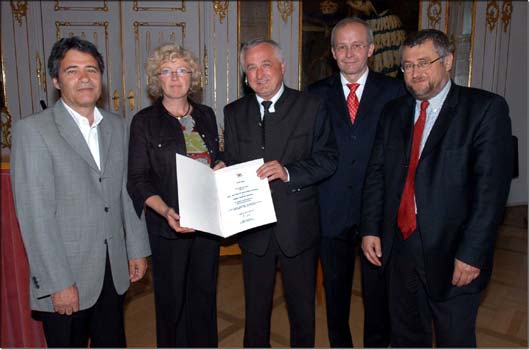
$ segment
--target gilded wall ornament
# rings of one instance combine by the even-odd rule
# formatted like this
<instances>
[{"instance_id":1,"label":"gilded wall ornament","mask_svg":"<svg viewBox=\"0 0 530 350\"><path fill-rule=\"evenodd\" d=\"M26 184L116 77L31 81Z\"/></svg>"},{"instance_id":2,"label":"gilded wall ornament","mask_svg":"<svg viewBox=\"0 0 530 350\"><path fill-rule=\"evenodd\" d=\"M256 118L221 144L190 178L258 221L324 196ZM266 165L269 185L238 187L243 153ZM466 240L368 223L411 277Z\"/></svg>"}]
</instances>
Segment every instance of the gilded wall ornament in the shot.
<instances>
[{"instance_id":1,"label":"gilded wall ornament","mask_svg":"<svg viewBox=\"0 0 530 350\"><path fill-rule=\"evenodd\" d=\"M497 2L498 1L493 0L488 2L486 10L486 20L488 27L488 28L491 32L496 26L499 16L499 8Z\"/></svg>"},{"instance_id":2,"label":"gilded wall ornament","mask_svg":"<svg viewBox=\"0 0 530 350\"><path fill-rule=\"evenodd\" d=\"M22 23L22 19L26 17L27 11L27 0L19 0L15 1L11 0L10 3L13 15L19 24L19 27Z\"/></svg>"},{"instance_id":3,"label":"gilded wall ornament","mask_svg":"<svg viewBox=\"0 0 530 350\"><path fill-rule=\"evenodd\" d=\"M277 1L277 7L284 22L287 23L288 18L290 17L293 11L293 7L292 2L291 0L281 1Z\"/></svg>"},{"instance_id":4,"label":"gilded wall ornament","mask_svg":"<svg viewBox=\"0 0 530 350\"><path fill-rule=\"evenodd\" d=\"M12 117L7 108L7 106L3 105L2 104L1 113L1 147L10 149L11 147L11 137Z\"/></svg>"},{"instance_id":5,"label":"gilded wall ornament","mask_svg":"<svg viewBox=\"0 0 530 350\"><path fill-rule=\"evenodd\" d=\"M220 20L221 25L222 24L224 19L227 15L228 5L228 1L217 1L217 0L213 2L213 7L215 14L219 16Z\"/></svg>"},{"instance_id":6,"label":"gilded wall ornament","mask_svg":"<svg viewBox=\"0 0 530 350\"><path fill-rule=\"evenodd\" d=\"M427 10L427 15L429 24L429 28L435 28L438 23L440 22L441 18L442 11L441 0L434 0L429 2Z\"/></svg>"},{"instance_id":7,"label":"gilded wall ornament","mask_svg":"<svg viewBox=\"0 0 530 350\"><path fill-rule=\"evenodd\" d=\"M511 0L504 0L502 6L502 17L501 17L503 24L503 31L507 33L507 28L510 23L511 17L513 10L513 5Z\"/></svg>"}]
</instances>

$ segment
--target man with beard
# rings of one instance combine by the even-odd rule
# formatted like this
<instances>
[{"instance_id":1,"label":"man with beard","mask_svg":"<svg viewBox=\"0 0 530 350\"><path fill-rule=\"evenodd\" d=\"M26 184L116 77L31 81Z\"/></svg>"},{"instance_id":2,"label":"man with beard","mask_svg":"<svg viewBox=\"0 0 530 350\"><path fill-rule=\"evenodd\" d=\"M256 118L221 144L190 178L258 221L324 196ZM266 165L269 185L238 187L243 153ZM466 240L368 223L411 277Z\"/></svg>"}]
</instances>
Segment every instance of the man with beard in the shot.
<instances>
[{"instance_id":1,"label":"man with beard","mask_svg":"<svg viewBox=\"0 0 530 350\"><path fill-rule=\"evenodd\" d=\"M392 336L391 347L432 347L433 329L438 347L476 347L475 324L481 293L491 277L495 238L509 190L512 172L511 126L507 104L502 97L482 90L458 86L450 79L453 57L447 35L437 30L429 29L409 34L401 48L401 60L406 86L412 96L404 96L390 102L383 110L366 176L361 220L362 248L367 259L373 264L387 269Z\"/></svg>"}]
</instances>

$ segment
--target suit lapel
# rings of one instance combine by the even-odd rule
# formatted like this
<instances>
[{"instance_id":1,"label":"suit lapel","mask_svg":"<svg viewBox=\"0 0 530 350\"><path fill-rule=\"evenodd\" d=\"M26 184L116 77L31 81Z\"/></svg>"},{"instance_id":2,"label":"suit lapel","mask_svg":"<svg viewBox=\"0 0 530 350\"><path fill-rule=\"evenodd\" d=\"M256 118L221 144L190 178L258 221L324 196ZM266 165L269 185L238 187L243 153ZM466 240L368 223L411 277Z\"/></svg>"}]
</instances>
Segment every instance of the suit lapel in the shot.
<instances>
[{"instance_id":1,"label":"suit lapel","mask_svg":"<svg viewBox=\"0 0 530 350\"><path fill-rule=\"evenodd\" d=\"M269 155L284 155L285 147L292 132L295 128L290 126L290 124L293 120L297 122L298 118L297 113L290 113L291 110L296 104L292 102L296 95L295 91L285 86L285 90L275 106L276 112L270 116L266 123L266 129L271 130L268 128L274 128L274 143L266 145L266 153Z\"/></svg>"},{"instance_id":2,"label":"suit lapel","mask_svg":"<svg viewBox=\"0 0 530 350\"><path fill-rule=\"evenodd\" d=\"M415 103L415 99L411 97L406 99L406 104L402 105L398 112L398 115L395 116L399 122L403 143L403 149L408 164L412 139L414 123Z\"/></svg>"},{"instance_id":3,"label":"suit lapel","mask_svg":"<svg viewBox=\"0 0 530 350\"><path fill-rule=\"evenodd\" d=\"M87 144L81 132L72 117L64 106L62 101L60 100L56 102L53 108L54 119L60 133L63 138L72 148L78 154L87 162L90 167L99 172L100 171L94 160Z\"/></svg>"},{"instance_id":4,"label":"suit lapel","mask_svg":"<svg viewBox=\"0 0 530 350\"><path fill-rule=\"evenodd\" d=\"M100 154L100 162L101 172L103 173L106 168L106 163L108 159L108 156L112 138L111 137L112 133L112 129L111 124L105 112L100 110L103 116L103 118L98 127L99 148Z\"/></svg>"},{"instance_id":5,"label":"suit lapel","mask_svg":"<svg viewBox=\"0 0 530 350\"><path fill-rule=\"evenodd\" d=\"M423 150L421 154L420 160L429 155L439 144L442 140L452 120L455 116L455 112L456 106L458 102L458 87L453 82L451 88L443 104L440 112L432 129L426 142Z\"/></svg>"},{"instance_id":6,"label":"suit lapel","mask_svg":"<svg viewBox=\"0 0 530 350\"><path fill-rule=\"evenodd\" d=\"M371 72L369 71L365 86L362 94L355 122L353 126L356 128L361 124L364 124L368 119L372 117L371 115L374 105L372 102L377 100L377 94L380 93L378 88L377 83L371 76Z\"/></svg>"},{"instance_id":7,"label":"suit lapel","mask_svg":"<svg viewBox=\"0 0 530 350\"><path fill-rule=\"evenodd\" d=\"M329 112L329 117L337 116L338 120L342 123L344 123L347 127L351 127L351 123L345 97L343 87L340 78L340 74L336 74L338 75L333 76L331 83L331 89L329 89L329 96L327 96L330 102L327 103L328 109L331 105L331 109Z\"/></svg>"}]
</instances>

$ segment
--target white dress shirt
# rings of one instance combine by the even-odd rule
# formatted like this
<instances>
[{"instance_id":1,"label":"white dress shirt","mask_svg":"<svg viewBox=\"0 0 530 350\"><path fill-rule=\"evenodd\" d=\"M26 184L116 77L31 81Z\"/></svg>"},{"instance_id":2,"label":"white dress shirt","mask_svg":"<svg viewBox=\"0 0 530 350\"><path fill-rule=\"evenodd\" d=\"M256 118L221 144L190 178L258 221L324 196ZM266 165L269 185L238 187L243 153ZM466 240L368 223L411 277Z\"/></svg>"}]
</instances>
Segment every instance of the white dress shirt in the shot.
<instances>
[{"instance_id":1,"label":"white dress shirt","mask_svg":"<svg viewBox=\"0 0 530 350\"><path fill-rule=\"evenodd\" d=\"M94 122L90 126L88 119L80 114L74 110L63 101L65 100L61 100L67 110L72 117L82 134L89 148L93 158L99 169L101 170L100 163L99 141L98 136L98 124L102 121L103 117L97 107L94 107Z\"/></svg>"},{"instance_id":2,"label":"white dress shirt","mask_svg":"<svg viewBox=\"0 0 530 350\"><path fill-rule=\"evenodd\" d=\"M367 78L368 77L369 69L366 69L365 71L359 78L356 82L350 82L346 79L342 73L340 73L341 85L342 83L342 85L345 98L346 101L350 92L350 88L346 85L352 83L356 83L360 86L356 89L355 93L359 102L361 101L362 93L363 93Z\"/></svg>"}]
</instances>

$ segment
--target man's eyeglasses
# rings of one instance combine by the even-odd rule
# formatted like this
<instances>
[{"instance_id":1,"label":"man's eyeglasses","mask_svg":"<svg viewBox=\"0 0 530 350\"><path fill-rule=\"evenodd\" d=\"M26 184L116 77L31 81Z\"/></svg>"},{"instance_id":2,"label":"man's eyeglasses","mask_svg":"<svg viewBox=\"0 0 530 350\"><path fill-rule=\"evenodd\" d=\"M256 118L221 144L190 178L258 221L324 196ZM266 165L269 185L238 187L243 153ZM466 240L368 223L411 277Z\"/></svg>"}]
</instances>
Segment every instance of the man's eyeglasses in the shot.
<instances>
[{"instance_id":1,"label":"man's eyeglasses","mask_svg":"<svg viewBox=\"0 0 530 350\"><path fill-rule=\"evenodd\" d=\"M171 74L175 74L178 76L184 76L192 73L192 71L184 68L179 68L174 71L173 71L169 69L163 69L157 74L160 76L165 77L169 77L173 75Z\"/></svg>"},{"instance_id":2,"label":"man's eyeglasses","mask_svg":"<svg viewBox=\"0 0 530 350\"><path fill-rule=\"evenodd\" d=\"M349 49L355 52L360 51L360 50L369 46L369 44L353 44L349 45L343 44L337 44L339 45L334 45L334 48L336 52L340 53L344 53L348 51L348 49Z\"/></svg>"},{"instance_id":3,"label":"man's eyeglasses","mask_svg":"<svg viewBox=\"0 0 530 350\"><path fill-rule=\"evenodd\" d=\"M401 69L403 73L412 73L413 69L415 68L419 70L420 71L424 71L428 69L431 65L439 60L444 58L446 56L439 56L439 57L429 62L425 61L421 61L416 64L410 63L406 63L401 66Z\"/></svg>"}]
</instances>

